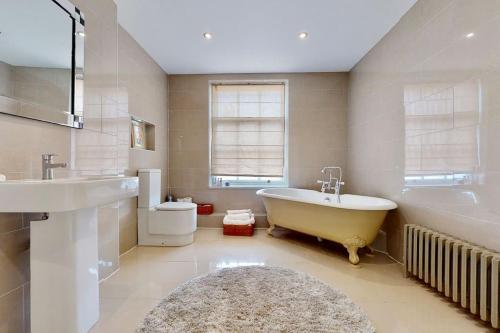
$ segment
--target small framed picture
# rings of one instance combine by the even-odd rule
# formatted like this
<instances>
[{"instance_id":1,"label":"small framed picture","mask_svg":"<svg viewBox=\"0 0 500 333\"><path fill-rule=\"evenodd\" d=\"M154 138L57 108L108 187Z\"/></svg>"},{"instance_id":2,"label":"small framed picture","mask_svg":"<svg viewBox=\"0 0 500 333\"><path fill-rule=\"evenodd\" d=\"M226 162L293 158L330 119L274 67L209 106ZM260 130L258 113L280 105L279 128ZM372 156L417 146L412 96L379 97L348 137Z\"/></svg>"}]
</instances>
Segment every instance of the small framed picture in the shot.
<instances>
[{"instance_id":1,"label":"small framed picture","mask_svg":"<svg viewBox=\"0 0 500 333\"><path fill-rule=\"evenodd\" d=\"M137 148L146 149L146 141L145 124L144 122L133 119L131 121L131 147L133 148Z\"/></svg>"}]
</instances>

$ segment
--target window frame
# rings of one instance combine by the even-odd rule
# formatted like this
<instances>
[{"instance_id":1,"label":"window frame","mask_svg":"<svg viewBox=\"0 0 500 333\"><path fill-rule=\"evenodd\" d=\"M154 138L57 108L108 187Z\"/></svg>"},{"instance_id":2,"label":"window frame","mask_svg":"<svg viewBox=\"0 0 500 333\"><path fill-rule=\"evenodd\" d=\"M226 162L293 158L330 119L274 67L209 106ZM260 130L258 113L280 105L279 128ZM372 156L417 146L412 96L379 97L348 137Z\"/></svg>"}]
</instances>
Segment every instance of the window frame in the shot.
<instances>
[{"instance_id":1,"label":"window frame","mask_svg":"<svg viewBox=\"0 0 500 333\"><path fill-rule=\"evenodd\" d=\"M252 79L248 80L208 80L209 105L208 120L208 146L209 152L208 171L208 183L209 189L217 189L246 188L254 189L268 187L288 187L289 185L289 125L289 81L286 79ZM213 85L250 85L252 84L260 85L265 84L280 84L284 85L284 148L284 159L283 176L281 181L258 180L258 179L245 180L231 179L240 177L249 178L248 176L233 176L223 179L222 187L217 185L216 180L217 176L212 176L211 172L212 168L212 99ZM265 177L255 176L255 178L267 178Z\"/></svg>"}]
</instances>

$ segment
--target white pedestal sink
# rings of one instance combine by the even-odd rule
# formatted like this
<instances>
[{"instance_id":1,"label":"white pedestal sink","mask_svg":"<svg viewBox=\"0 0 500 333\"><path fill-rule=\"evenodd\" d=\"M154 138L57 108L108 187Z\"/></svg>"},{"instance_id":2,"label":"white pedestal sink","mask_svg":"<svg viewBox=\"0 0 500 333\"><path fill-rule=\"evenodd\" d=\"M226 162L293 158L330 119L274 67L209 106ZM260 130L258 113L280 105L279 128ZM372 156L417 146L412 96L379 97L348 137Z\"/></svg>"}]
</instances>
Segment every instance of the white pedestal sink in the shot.
<instances>
[{"instance_id":1,"label":"white pedestal sink","mask_svg":"<svg viewBox=\"0 0 500 333\"><path fill-rule=\"evenodd\" d=\"M77 178L71 179L11 181L0 182L0 212L18 212L47 213L47 219L31 222L30 266L31 270L31 333L87 333L99 318L98 253L97 234L97 207L135 196L138 191L138 177L116 177Z\"/></svg>"}]
</instances>

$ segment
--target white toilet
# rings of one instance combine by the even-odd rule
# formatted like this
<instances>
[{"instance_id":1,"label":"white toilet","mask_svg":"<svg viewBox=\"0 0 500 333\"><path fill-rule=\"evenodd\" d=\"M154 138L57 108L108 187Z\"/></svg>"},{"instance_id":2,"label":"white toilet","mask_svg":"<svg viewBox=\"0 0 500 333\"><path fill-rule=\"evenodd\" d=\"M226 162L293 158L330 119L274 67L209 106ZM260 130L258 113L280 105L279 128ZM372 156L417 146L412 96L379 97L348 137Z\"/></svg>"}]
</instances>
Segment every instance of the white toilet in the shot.
<instances>
[{"instance_id":1,"label":"white toilet","mask_svg":"<svg viewBox=\"0 0 500 333\"><path fill-rule=\"evenodd\" d=\"M161 203L161 170L157 169L142 169L138 170L139 182L138 213L138 241L139 245L154 246L184 246L192 243L197 224L197 219L196 204L184 202L169 202Z\"/></svg>"}]
</instances>

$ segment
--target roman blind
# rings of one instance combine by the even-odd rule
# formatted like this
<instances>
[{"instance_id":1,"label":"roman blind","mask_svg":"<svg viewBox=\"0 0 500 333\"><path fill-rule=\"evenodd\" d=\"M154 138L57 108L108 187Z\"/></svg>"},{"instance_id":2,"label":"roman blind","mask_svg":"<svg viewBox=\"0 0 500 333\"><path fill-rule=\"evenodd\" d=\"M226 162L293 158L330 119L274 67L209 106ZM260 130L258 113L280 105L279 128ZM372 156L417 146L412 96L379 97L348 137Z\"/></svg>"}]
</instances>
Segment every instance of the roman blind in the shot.
<instances>
[{"instance_id":1,"label":"roman blind","mask_svg":"<svg viewBox=\"0 0 500 333\"><path fill-rule=\"evenodd\" d=\"M243 84L211 84L211 176L244 176L267 177L283 177L284 172L285 122L285 83L276 83L262 84L247 83Z\"/></svg>"},{"instance_id":2,"label":"roman blind","mask_svg":"<svg viewBox=\"0 0 500 333\"><path fill-rule=\"evenodd\" d=\"M479 144L477 130L480 120L480 84L475 79L454 84L444 83L417 85L409 85L404 88L405 110L405 172L407 176L429 175L464 174L474 172L479 166Z\"/></svg>"}]
</instances>

